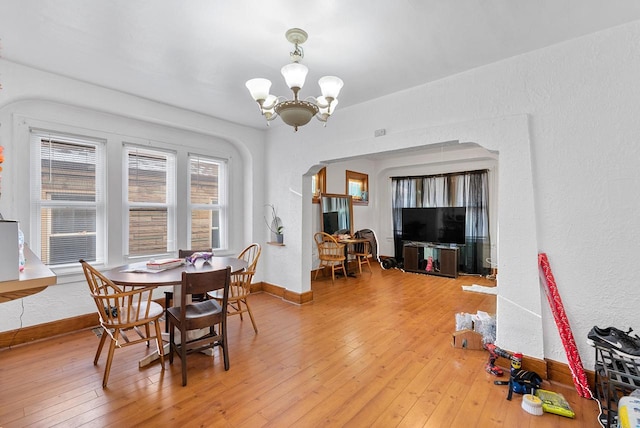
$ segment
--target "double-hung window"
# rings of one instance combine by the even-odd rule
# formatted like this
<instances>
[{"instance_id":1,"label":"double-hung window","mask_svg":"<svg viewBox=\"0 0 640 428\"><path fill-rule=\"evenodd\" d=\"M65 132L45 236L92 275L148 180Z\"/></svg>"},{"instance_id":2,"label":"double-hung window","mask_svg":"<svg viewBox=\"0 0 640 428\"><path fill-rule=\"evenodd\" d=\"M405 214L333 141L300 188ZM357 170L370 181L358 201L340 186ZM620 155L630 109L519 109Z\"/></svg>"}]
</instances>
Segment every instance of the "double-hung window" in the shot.
<instances>
[{"instance_id":1,"label":"double-hung window","mask_svg":"<svg viewBox=\"0 0 640 428\"><path fill-rule=\"evenodd\" d=\"M189 154L189 202L191 218L190 227L190 240L191 248L196 249L212 248L216 249L226 247L226 162L219 159Z\"/></svg>"},{"instance_id":2,"label":"double-hung window","mask_svg":"<svg viewBox=\"0 0 640 428\"><path fill-rule=\"evenodd\" d=\"M104 142L62 135L56 136L33 130L31 136L32 167L31 172L31 245L34 250L39 249L41 261L50 266L62 266L77 263L80 258L92 262L102 263L104 259L104 232L105 228L104 177L105 160L104 155Z\"/></svg>"},{"instance_id":3,"label":"double-hung window","mask_svg":"<svg viewBox=\"0 0 640 428\"><path fill-rule=\"evenodd\" d=\"M175 153L126 145L124 149L125 199L126 206L124 226L125 232L124 247L124 254L131 258L161 255L175 251L176 221L176 158Z\"/></svg>"}]
</instances>

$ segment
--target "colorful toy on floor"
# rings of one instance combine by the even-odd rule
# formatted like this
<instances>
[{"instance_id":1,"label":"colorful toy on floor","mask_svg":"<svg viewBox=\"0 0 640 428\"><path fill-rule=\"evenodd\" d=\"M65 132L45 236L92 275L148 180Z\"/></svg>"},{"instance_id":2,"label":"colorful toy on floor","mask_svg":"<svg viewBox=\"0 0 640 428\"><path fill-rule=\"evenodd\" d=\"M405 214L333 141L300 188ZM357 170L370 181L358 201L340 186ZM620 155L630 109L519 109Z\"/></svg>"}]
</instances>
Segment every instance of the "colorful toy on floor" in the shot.
<instances>
[{"instance_id":1,"label":"colorful toy on floor","mask_svg":"<svg viewBox=\"0 0 640 428\"><path fill-rule=\"evenodd\" d=\"M430 272L433 271L433 260L432 256L429 256L427 260L426 271Z\"/></svg>"}]
</instances>

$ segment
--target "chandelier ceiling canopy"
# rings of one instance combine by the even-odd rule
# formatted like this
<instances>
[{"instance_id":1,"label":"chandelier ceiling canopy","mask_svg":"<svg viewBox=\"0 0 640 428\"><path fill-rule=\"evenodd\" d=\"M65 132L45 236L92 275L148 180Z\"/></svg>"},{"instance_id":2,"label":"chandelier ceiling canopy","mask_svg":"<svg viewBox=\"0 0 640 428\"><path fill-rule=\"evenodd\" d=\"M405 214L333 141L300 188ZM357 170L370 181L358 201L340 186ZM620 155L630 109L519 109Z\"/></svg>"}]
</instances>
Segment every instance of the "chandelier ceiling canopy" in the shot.
<instances>
[{"instance_id":1,"label":"chandelier ceiling canopy","mask_svg":"<svg viewBox=\"0 0 640 428\"><path fill-rule=\"evenodd\" d=\"M288 41L294 44L294 51L290 53L291 63L282 67L281 72L287 85L293 91L293 100L270 94L271 81L263 78L255 78L246 82L246 86L254 100L259 104L261 113L267 119L267 124L279 116L287 124L293 127L296 132L299 126L305 126L314 116L325 124L337 106L339 93L343 85L343 81L339 78L334 76L324 76L318 80L322 95L317 97L310 96L303 100L299 100L299 92L304 85L308 69L305 65L300 63L304 55L301 45L307 40L308 36L304 30L293 28L284 33Z\"/></svg>"}]
</instances>

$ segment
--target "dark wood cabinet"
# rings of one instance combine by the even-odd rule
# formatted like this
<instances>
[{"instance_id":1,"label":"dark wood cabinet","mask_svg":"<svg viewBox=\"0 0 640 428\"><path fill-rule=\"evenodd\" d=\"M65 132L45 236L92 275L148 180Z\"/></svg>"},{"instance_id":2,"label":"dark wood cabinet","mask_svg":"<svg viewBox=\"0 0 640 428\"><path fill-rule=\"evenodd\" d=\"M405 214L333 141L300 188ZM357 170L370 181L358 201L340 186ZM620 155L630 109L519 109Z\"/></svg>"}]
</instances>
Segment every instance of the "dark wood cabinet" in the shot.
<instances>
[{"instance_id":1,"label":"dark wood cabinet","mask_svg":"<svg viewBox=\"0 0 640 428\"><path fill-rule=\"evenodd\" d=\"M412 244L408 244L403 246L403 252L404 270L414 272L420 270L420 268L424 263L424 247ZM424 266L422 269L424 270Z\"/></svg>"},{"instance_id":2,"label":"dark wood cabinet","mask_svg":"<svg viewBox=\"0 0 640 428\"><path fill-rule=\"evenodd\" d=\"M438 250L440 255L439 259L440 261L440 275L456 278L458 274L458 268L457 270L458 262L458 248L441 248Z\"/></svg>"},{"instance_id":3,"label":"dark wood cabinet","mask_svg":"<svg viewBox=\"0 0 640 428\"><path fill-rule=\"evenodd\" d=\"M458 248L444 247L418 243L412 243L403 245L404 271L457 278L458 274ZM425 258L425 248L428 255Z\"/></svg>"}]
</instances>

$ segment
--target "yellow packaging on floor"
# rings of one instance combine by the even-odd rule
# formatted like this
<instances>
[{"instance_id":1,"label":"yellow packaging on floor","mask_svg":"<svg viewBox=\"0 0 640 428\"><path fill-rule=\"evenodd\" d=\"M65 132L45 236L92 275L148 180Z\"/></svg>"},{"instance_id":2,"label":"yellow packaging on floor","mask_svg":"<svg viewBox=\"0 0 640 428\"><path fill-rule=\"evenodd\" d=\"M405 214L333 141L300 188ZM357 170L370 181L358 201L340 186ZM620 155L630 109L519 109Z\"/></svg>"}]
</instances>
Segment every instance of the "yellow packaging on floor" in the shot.
<instances>
[{"instance_id":1,"label":"yellow packaging on floor","mask_svg":"<svg viewBox=\"0 0 640 428\"><path fill-rule=\"evenodd\" d=\"M575 412L571 408L568 402L562 394L546 390L540 389L534 394L542 400L542 407L544 412L551 413L570 418L575 418Z\"/></svg>"},{"instance_id":2,"label":"yellow packaging on floor","mask_svg":"<svg viewBox=\"0 0 640 428\"><path fill-rule=\"evenodd\" d=\"M640 427L640 398L636 397L626 396L621 398L618 403L618 410L619 428L636 428Z\"/></svg>"}]
</instances>

